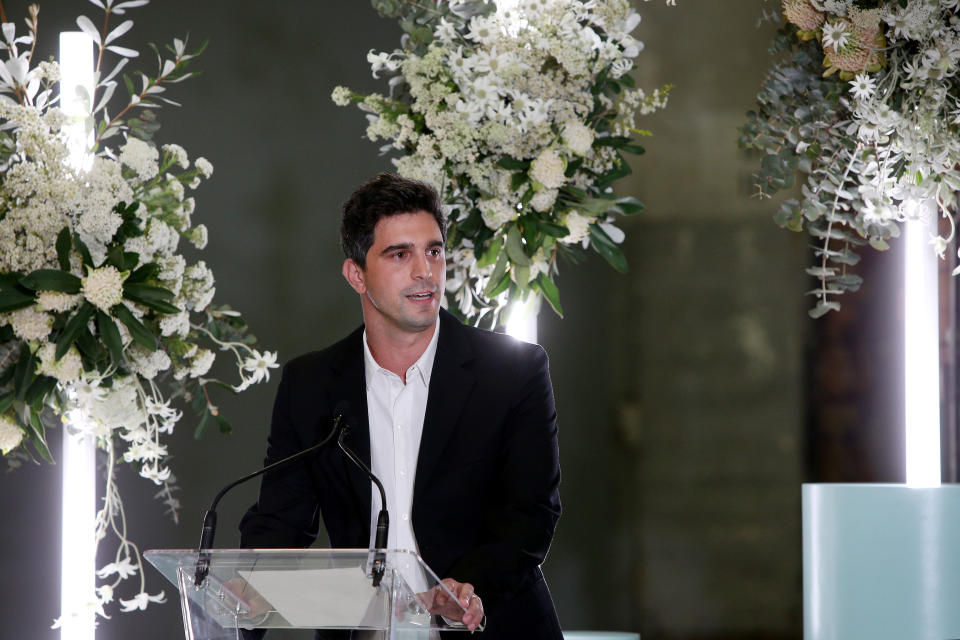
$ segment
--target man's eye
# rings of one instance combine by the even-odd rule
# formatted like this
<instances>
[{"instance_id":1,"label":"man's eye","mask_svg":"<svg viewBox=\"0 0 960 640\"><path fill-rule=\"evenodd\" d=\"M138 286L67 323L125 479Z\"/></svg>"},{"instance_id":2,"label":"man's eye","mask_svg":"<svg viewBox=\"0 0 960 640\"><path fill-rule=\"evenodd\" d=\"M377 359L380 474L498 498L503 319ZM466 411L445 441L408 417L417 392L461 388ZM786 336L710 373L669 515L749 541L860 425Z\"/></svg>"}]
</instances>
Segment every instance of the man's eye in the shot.
<instances>
[{"instance_id":1,"label":"man's eye","mask_svg":"<svg viewBox=\"0 0 960 640\"><path fill-rule=\"evenodd\" d=\"M398 251L393 254L396 259L402 259L406 257L407 253L406 251Z\"/></svg>"},{"instance_id":2,"label":"man's eye","mask_svg":"<svg viewBox=\"0 0 960 640\"><path fill-rule=\"evenodd\" d=\"M440 249L430 249L432 250L428 250L428 254L432 257L438 257L442 255L442 250Z\"/></svg>"}]
</instances>

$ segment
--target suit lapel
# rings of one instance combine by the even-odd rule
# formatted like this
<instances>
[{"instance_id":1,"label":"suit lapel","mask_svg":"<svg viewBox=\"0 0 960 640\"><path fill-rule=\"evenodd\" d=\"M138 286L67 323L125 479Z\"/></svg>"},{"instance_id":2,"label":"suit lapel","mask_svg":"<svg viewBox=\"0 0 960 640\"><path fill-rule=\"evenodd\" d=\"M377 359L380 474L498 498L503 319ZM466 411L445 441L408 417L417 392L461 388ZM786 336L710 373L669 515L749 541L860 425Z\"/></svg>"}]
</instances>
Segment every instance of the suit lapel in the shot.
<instances>
[{"instance_id":1,"label":"suit lapel","mask_svg":"<svg viewBox=\"0 0 960 640\"><path fill-rule=\"evenodd\" d=\"M362 325L344 343L344 348L332 361L331 366L337 374L336 381L329 395L330 408L333 412L341 401L348 403L349 414L347 418L350 429L349 434L344 441L369 468L370 462L370 446L367 401L362 338L363 330ZM353 491L361 517L361 522L370 523L371 485L369 478L340 452L346 474Z\"/></svg>"},{"instance_id":2,"label":"suit lapel","mask_svg":"<svg viewBox=\"0 0 960 640\"><path fill-rule=\"evenodd\" d=\"M475 378L466 365L474 357L460 321L441 309L440 333L431 378L418 458L414 492L414 502L421 493L456 427L459 417L475 383Z\"/></svg>"}]
</instances>

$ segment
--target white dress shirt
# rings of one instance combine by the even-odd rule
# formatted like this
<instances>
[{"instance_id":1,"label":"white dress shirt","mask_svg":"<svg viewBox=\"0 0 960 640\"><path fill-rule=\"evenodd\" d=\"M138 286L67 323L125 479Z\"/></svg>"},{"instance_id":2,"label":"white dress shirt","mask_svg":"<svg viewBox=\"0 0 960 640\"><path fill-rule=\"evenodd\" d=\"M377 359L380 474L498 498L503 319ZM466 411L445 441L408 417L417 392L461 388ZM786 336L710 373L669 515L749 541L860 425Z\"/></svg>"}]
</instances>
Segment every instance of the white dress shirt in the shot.
<instances>
[{"instance_id":1,"label":"white dress shirt","mask_svg":"<svg viewBox=\"0 0 960 640\"><path fill-rule=\"evenodd\" d=\"M439 333L439 317L432 338L419 359L406 370L406 385L398 375L380 366L370 353L365 330L363 336L365 364L366 393L369 425L371 470L381 480L385 492L390 519L388 548L409 550L419 553L412 525L412 503L416 469L431 376ZM381 508L379 491L372 486L371 511L370 548L374 546L377 517ZM423 587L423 577L399 567L415 589Z\"/></svg>"}]
</instances>

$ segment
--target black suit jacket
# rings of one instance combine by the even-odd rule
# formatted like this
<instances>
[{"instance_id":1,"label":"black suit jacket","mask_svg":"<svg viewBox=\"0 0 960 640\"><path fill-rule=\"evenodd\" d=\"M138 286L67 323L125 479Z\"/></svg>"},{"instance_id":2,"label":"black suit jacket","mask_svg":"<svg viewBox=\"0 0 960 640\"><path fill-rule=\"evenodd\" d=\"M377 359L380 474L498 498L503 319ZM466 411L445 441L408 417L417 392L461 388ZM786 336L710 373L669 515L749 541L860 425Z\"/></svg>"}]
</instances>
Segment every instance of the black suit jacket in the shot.
<instances>
[{"instance_id":1,"label":"black suit jacket","mask_svg":"<svg viewBox=\"0 0 960 640\"><path fill-rule=\"evenodd\" d=\"M561 511L558 490L560 478L555 407L546 354L542 348L503 335L467 327L441 309L438 344L432 373L416 472L412 514L414 531L422 557L439 576L473 584L487 614L486 638L561 639L559 623L539 566L546 556ZM264 477L258 501L241 521L241 546L248 548L308 547L317 537L321 514L333 548L368 548L370 537L371 482L335 447L327 447L312 461ZM343 400L350 404L353 426L347 443L369 465L370 451L361 327L330 348L298 357L285 366L275 402L266 458L268 464L317 443L330 432L333 412Z\"/></svg>"}]
</instances>

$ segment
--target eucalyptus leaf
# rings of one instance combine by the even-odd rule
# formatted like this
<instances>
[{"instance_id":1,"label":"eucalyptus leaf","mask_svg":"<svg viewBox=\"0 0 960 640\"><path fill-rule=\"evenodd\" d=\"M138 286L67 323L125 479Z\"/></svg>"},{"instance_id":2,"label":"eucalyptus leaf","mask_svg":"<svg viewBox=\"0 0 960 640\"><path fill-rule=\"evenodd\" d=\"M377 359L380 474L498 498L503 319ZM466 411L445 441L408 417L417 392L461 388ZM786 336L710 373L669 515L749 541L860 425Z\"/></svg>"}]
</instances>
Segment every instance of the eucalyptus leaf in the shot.
<instances>
[{"instance_id":1,"label":"eucalyptus leaf","mask_svg":"<svg viewBox=\"0 0 960 640\"><path fill-rule=\"evenodd\" d=\"M232 433L232 427L225 417L218 413L215 417L219 430L222 433L228 435Z\"/></svg>"},{"instance_id":2,"label":"eucalyptus leaf","mask_svg":"<svg viewBox=\"0 0 960 640\"><path fill-rule=\"evenodd\" d=\"M490 298L496 295L495 291L506 277L508 280L507 271L509 264L509 259L506 251L500 251L493 271L491 275L484 293L486 297Z\"/></svg>"},{"instance_id":3,"label":"eucalyptus leaf","mask_svg":"<svg viewBox=\"0 0 960 640\"><path fill-rule=\"evenodd\" d=\"M595 224L591 224L589 227L590 244L614 269L621 273L626 273L628 269L627 261L623 253L620 249L609 237L606 233Z\"/></svg>"},{"instance_id":4,"label":"eucalyptus leaf","mask_svg":"<svg viewBox=\"0 0 960 640\"><path fill-rule=\"evenodd\" d=\"M524 251L522 243L520 231L517 225L512 225L507 235L506 246L506 253L515 265L526 266L530 265L531 261Z\"/></svg>"},{"instance_id":5,"label":"eucalyptus leaf","mask_svg":"<svg viewBox=\"0 0 960 640\"><path fill-rule=\"evenodd\" d=\"M644 211L645 205L640 200L632 196L616 199L616 207L622 214L630 215Z\"/></svg>"},{"instance_id":6,"label":"eucalyptus leaf","mask_svg":"<svg viewBox=\"0 0 960 640\"><path fill-rule=\"evenodd\" d=\"M194 438L199 439L202 435L204 431L210 415L209 411L205 411L202 415L194 431Z\"/></svg>"},{"instance_id":7,"label":"eucalyptus leaf","mask_svg":"<svg viewBox=\"0 0 960 640\"><path fill-rule=\"evenodd\" d=\"M495 280L491 279L486 290L485 290L484 295L488 298L493 298L499 295L509 287L511 282L511 274L507 272L502 274L499 280Z\"/></svg>"},{"instance_id":8,"label":"eucalyptus leaf","mask_svg":"<svg viewBox=\"0 0 960 640\"><path fill-rule=\"evenodd\" d=\"M536 281L545 298L559 317L563 318L563 312L559 297L559 291L554 282L547 275L542 273L538 277Z\"/></svg>"},{"instance_id":9,"label":"eucalyptus leaf","mask_svg":"<svg viewBox=\"0 0 960 640\"><path fill-rule=\"evenodd\" d=\"M499 255L501 247L501 243L498 238L495 238L490 241L488 248L477 258L477 266L481 268L488 266L494 263Z\"/></svg>"},{"instance_id":10,"label":"eucalyptus leaf","mask_svg":"<svg viewBox=\"0 0 960 640\"><path fill-rule=\"evenodd\" d=\"M54 460L49 450L45 437L45 431L41 421L40 421L38 413L31 408L29 413L28 430L28 434L33 445L39 455L48 463L54 464Z\"/></svg>"},{"instance_id":11,"label":"eucalyptus leaf","mask_svg":"<svg viewBox=\"0 0 960 640\"><path fill-rule=\"evenodd\" d=\"M839 303L834 301L829 301L825 302L821 302L812 309L808 311L809 317L816 319L821 317L830 311L839 311L841 307Z\"/></svg>"}]
</instances>

